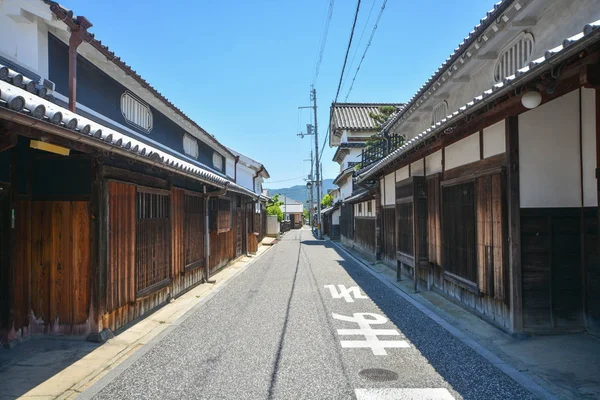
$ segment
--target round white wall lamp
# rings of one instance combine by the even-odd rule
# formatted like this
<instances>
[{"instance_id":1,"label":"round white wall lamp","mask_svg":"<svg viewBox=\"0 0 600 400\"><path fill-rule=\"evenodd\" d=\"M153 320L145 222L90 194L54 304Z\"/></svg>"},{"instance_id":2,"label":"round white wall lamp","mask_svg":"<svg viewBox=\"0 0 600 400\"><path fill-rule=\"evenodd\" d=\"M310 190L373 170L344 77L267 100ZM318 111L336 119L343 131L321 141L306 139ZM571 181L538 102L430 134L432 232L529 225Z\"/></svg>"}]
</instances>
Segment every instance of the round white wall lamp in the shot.
<instances>
[{"instance_id":1,"label":"round white wall lamp","mask_svg":"<svg viewBox=\"0 0 600 400\"><path fill-rule=\"evenodd\" d=\"M537 107L541 104L542 100L542 96L541 95L538 91L532 90L534 91L527 91L523 93L521 100L522 105L526 108L529 109L533 109Z\"/></svg>"}]
</instances>

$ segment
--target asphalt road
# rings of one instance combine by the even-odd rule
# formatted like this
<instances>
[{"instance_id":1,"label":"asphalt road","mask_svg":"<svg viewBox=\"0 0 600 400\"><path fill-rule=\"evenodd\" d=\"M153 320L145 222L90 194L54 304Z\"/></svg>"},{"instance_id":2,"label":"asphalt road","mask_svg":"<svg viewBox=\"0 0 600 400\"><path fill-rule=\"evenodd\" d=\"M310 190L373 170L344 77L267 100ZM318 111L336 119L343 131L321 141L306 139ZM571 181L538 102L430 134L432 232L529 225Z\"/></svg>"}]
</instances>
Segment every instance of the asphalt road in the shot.
<instances>
[{"instance_id":1,"label":"asphalt road","mask_svg":"<svg viewBox=\"0 0 600 400\"><path fill-rule=\"evenodd\" d=\"M153 398L167 399L192 398L215 399L401 399L522 399L533 398L531 394L378 280L328 242L315 241L310 230L289 231L283 239L209 301L109 383L95 397L99 399ZM373 380L360 374L365 369L384 369Z\"/></svg>"}]
</instances>

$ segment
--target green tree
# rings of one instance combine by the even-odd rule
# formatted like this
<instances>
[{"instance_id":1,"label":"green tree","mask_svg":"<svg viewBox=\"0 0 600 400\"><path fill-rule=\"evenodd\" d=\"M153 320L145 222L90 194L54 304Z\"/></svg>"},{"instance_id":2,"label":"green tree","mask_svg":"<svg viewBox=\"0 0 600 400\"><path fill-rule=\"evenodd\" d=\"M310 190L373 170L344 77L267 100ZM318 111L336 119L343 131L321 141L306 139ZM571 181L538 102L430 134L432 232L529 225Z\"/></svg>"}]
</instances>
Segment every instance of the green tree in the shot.
<instances>
[{"instance_id":1,"label":"green tree","mask_svg":"<svg viewBox=\"0 0 600 400\"><path fill-rule=\"evenodd\" d=\"M307 220L309 219L309 213L307 209L304 209L303 212L304 219Z\"/></svg>"},{"instance_id":2,"label":"green tree","mask_svg":"<svg viewBox=\"0 0 600 400\"><path fill-rule=\"evenodd\" d=\"M278 222L282 222L284 218L284 217L283 213L280 207L280 206L284 203L279 200L279 194L277 194L271 198L268 203L266 210L267 215L276 215L278 220Z\"/></svg>"},{"instance_id":3,"label":"green tree","mask_svg":"<svg viewBox=\"0 0 600 400\"><path fill-rule=\"evenodd\" d=\"M377 113L371 112L370 111L369 116L375 121L377 130L380 130L383 125L391 116L396 110L396 106L380 106ZM377 133L379 134L372 135L366 142L367 147L369 148L376 145L380 142L384 140L381 134Z\"/></svg>"},{"instance_id":4,"label":"green tree","mask_svg":"<svg viewBox=\"0 0 600 400\"><path fill-rule=\"evenodd\" d=\"M331 206L333 201L332 197L328 194L325 194L322 199L321 201L321 205L326 208Z\"/></svg>"}]
</instances>

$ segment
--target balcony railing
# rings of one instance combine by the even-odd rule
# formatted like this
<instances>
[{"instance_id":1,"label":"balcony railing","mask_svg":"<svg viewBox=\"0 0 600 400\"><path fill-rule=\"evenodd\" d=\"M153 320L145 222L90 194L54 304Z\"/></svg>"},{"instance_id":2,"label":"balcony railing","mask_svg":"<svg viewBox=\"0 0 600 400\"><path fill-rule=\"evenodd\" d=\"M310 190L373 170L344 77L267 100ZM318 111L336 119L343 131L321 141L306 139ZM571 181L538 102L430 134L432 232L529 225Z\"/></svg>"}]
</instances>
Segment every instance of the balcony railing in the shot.
<instances>
[{"instance_id":1,"label":"balcony railing","mask_svg":"<svg viewBox=\"0 0 600 400\"><path fill-rule=\"evenodd\" d=\"M362 152L362 156L361 169L380 160L397 149L404 144L404 136L392 136L385 140L383 139L376 143L368 145Z\"/></svg>"}]
</instances>

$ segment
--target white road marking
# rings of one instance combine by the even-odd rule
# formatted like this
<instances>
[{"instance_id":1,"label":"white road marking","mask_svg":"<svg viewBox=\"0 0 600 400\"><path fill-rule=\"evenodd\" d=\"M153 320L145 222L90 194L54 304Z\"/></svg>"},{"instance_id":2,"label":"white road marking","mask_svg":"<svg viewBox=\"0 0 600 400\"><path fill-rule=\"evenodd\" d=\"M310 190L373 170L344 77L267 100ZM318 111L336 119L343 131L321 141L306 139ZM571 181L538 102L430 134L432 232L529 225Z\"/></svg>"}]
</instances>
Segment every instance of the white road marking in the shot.
<instances>
[{"instance_id":1,"label":"white road marking","mask_svg":"<svg viewBox=\"0 0 600 400\"><path fill-rule=\"evenodd\" d=\"M358 286L352 286L346 289L345 285L337 285L338 289L337 291L334 285L324 285L325 288L329 289L331 294L332 298L337 299L343 298L347 302L354 302L354 299L368 299L368 297L362 294Z\"/></svg>"},{"instance_id":2,"label":"white road marking","mask_svg":"<svg viewBox=\"0 0 600 400\"><path fill-rule=\"evenodd\" d=\"M357 400L416 400L454 400L454 398L448 390L444 388L375 388L371 389L355 389Z\"/></svg>"},{"instance_id":3,"label":"white road marking","mask_svg":"<svg viewBox=\"0 0 600 400\"><path fill-rule=\"evenodd\" d=\"M389 321L386 317L372 313L354 313L352 317L332 313L333 318L344 321L351 322L358 324L359 329L338 329L337 332L339 336L354 335L360 335L365 337L365 340L341 340L340 343L343 348L370 348L374 355L387 355L385 348L410 348L409 344L403 340L384 340L386 341L379 340L378 335L393 336L399 336L400 334L396 329L374 329L370 326L384 324Z\"/></svg>"}]
</instances>

